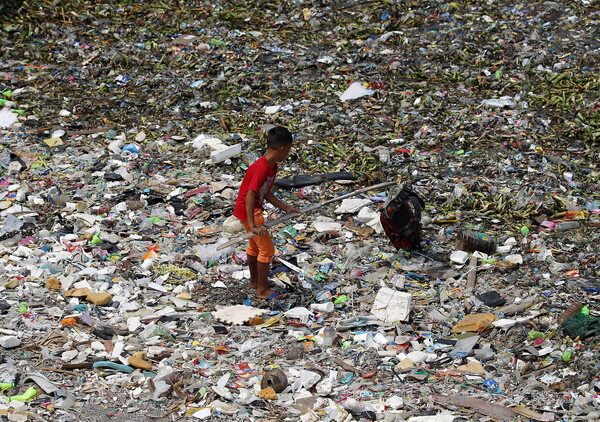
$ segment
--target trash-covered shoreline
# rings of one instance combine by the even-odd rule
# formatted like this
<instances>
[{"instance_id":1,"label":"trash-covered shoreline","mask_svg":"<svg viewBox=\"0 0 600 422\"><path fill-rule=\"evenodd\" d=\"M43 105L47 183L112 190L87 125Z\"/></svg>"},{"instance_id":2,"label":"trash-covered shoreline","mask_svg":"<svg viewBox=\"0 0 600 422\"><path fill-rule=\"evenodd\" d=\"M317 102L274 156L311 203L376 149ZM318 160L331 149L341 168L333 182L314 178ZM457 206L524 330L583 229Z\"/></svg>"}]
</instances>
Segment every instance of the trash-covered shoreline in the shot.
<instances>
[{"instance_id":1,"label":"trash-covered shoreline","mask_svg":"<svg viewBox=\"0 0 600 422\"><path fill-rule=\"evenodd\" d=\"M50 2L29 0L1 10L0 79L0 419L14 421L135 420L444 421L491 420L600 421L598 228L600 224L599 163L599 8L592 2L432 2L358 1L257 3L251 2ZM385 234L379 217L393 189L375 189L285 221L270 230L278 250L269 279L288 297L277 301L260 300L249 287L244 242L218 251L218 246L241 235L242 227L231 216L237 190L247 167L264 151L264 133L273 125L287 126L295 135L294 150L281 166L276 194L298 207L309 207L378 183L409 184L424 202L420 248L399 252ZM270 221L282 216L272 208L266 208Z\"/></svg>"}]
</instances>

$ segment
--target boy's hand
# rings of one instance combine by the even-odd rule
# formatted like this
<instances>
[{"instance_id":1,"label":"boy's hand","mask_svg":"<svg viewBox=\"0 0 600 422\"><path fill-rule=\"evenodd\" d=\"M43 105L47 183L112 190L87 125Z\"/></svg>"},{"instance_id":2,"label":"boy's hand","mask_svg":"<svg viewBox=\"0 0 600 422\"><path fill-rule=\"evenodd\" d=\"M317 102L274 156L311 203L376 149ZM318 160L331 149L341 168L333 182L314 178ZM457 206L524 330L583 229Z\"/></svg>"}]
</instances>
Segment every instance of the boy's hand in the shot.
<instances>
[{"instance_id":1,"label":"boy's hand","mask_svg":"<svg viewBox=\"0 0 600 422\"><path fill-rule=\"evenodd\" d=\"M256 227L251 227L251 230L255 235L260 236L266 235L268 233L267 229L263 226L254 226Z\"/></svg>"},{"instance_id":2,"label":"boy's hand","mask_svg":"<svg viewBox=\"0 0 600 422\"><path fill-rule=\"evenodd\" d=\"M290 205L286 205L286 206L282 208L283 211L288 214L293 213L299 213L300 211L299 209Z\"/></svg>"}]
</instances>

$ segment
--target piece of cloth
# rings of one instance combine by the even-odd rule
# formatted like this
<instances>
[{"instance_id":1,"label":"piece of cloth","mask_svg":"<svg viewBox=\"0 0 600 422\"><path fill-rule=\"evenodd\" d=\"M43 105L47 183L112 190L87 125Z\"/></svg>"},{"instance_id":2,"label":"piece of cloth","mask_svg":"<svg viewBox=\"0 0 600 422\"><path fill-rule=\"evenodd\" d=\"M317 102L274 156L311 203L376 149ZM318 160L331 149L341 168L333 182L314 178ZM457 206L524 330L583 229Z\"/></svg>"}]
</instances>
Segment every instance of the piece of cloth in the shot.
<instances>
[{"instance_id":1,"label":"piece of cloth","mask_svg":"<svg viewBox=\"0 0 600 422\"><path fill-rule=\"evenodd\" d=\"M271 263L275 252L274 244L269 234L261 236L254 235L249 241L246 251L247 255L257 257L258 262L265 263ZM254 220L255 226L259 226L264 225L264 219L261 209L254 209ZM244 219L240 219L244 226L247 232L251 232L250 225L248 221Z\"/></svg>"},{"instance_id":2,"label":"piece of cloth","mask_svg":"<svg viewBox=\"0 0 600 422\"><path fill-rule=\"evenodd\" d=\"M272 189L279 165L275 164L274 168L271 168L265 156L263 156L250 166L247 170L239 190L233 215L241 220L246 220L246 204L245 200L249 190L253 190L257 193L254 208L263 211L263 202L266 194Z\"/></svg>"}]
</instances>

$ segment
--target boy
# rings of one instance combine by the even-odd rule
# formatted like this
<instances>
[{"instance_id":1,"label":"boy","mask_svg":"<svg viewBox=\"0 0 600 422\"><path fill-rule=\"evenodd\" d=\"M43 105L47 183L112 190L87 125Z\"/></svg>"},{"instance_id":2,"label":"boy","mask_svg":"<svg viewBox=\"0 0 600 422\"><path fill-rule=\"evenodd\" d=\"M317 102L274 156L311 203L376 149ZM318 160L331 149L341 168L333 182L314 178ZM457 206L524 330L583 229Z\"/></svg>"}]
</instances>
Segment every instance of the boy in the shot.
<instances>
[{"instance_id":1,"label":"boy","mask_svg":"<svg viewBox=\"0 0 600 422\"><path fill-rule=\"evenodd\" d=\"M299 212L297 209L279 200L271 191L278 168L278 163L286 159L289 155L292 145L292 135L286 128L278 126L269 130L267 134L267 150L265 154L248 168L240 187L233 215L242 221L247 233L251 232L255 234L250 240L246 251L250 275L249 287L256 290L256 297L263 299L279 299L286 296L269 289L268 278L268 271L275 252L274 244L267 230L264 226L263 207L263 199L287 213Z\"/></svg>"}]
</instances>

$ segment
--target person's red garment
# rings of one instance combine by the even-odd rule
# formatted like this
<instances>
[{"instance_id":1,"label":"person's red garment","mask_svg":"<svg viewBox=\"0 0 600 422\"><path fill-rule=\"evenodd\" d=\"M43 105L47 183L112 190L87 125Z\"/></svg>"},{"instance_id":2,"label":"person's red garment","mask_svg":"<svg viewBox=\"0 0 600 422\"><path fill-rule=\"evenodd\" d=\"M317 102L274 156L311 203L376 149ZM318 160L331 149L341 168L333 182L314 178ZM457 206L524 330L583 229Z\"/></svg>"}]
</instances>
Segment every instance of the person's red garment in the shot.
<instances>
[{"instance_id":1,"label":"person's red garment","mask_svg":"<svg viewBox=\"0 0 600 422\"><path fill-rule=\"evenodd\" d=\"M247 170L239 190L233 215L241 220L247 220L245 200L249 190L257 191L256 200L254 205L254 209L263 209L263 203L265 195L272 189L279 165L275 164L274 168L271 168L264 155L250 166Z\"/></svg>"}]
</instances>

